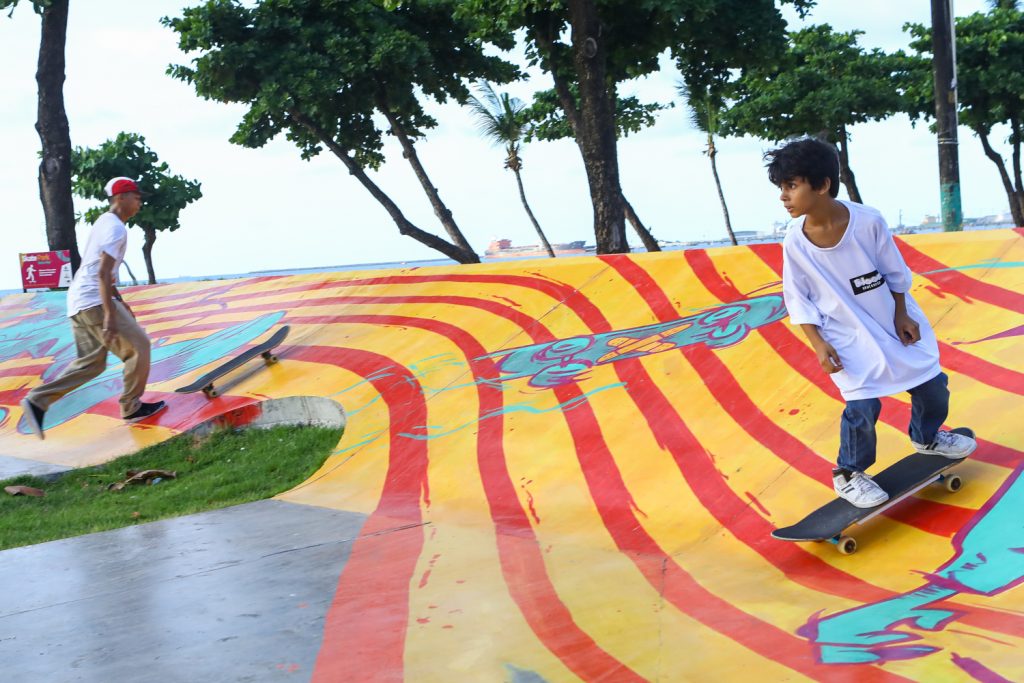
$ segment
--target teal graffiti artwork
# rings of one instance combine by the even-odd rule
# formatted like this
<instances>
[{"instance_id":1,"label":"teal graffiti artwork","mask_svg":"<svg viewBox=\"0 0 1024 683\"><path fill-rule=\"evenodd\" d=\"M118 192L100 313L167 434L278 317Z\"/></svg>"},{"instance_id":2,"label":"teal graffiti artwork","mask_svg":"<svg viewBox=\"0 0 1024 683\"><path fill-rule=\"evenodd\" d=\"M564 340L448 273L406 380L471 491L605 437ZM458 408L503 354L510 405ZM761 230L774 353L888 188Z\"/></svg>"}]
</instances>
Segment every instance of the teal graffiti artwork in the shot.
<instances>
[{"instance_id":1,"label":"teal graffiti artwork","mask_svg":"<svg viewBox=\"0 0 1024 683\"><path fill-rule=\"evenodd\" d=\"M991 596L1009 590L1024 580L1024 480L1022 465L1007 480L999 490L953 538L954 555L952 559L933 573L922 573L927 582L917 589L886 600L824 617L819 611L797 632L816 646L819 661L828 664L861 664L922 657L938 652L940 648L923 643L921 632L934 632L942 629L962 615L959 611L928 606L961 594Z\"/></svg>"},{"instance_id":2,"label":"teal graffiti artwork","mask_svg":"<svg viewBox=\"0 0 1024 683\"><path fill-rule=\"evenodd\" d=\"M27 313L12 313L0 319L0 363L25 355L35 359L53 357L53 366L47 371L51 378L76 357L73 337L66 315L65 296L62 292L36 294L29 300Z\"/></svg>"},{"instance_id":3,"label":"teal graffiti artwork","mask_svg":"<svg viewBox=\"0 0 1024 683\"><path fill-rule=\"evenodd\" d=\"M223 358L267 332L285 316L284 310L264 315L256 319L219 330L205 337L184 341L169 343L166 338L158 338L153 342L149 383L155 383L170 380ZM51 428L67 422L85 413L99 403L119 394L122 386L121 373L122 364L108 366L102 374L70 392L50 407L46 415L46 427ZM3 345L11 339L31 340L35 345L32 349L61 349L60 353L66 354L59 335L62 331L69 340L70 354L69 363L75 356L74 345L70 341L70 326L64 317L60 316L60 330L47 328L52 336L47 339L30 331L14 329L12 337L0 336L0 361L9 348ZM61 356L55 356L54 367L49 368L43 375L43 381L57 375L54 371ZM31 434L23 417L16 428L19 433ZM25 319L20 325L38 325L37 315ZM29 348L21 348L21 352L34 353Z\"/></svg>"},{"instance_id":4,"label":"teal graffiti artwork","mask_svg":"<svg viewBox=\"0 0 1024 683\"><path fill-rule=\"evenodd\" d=\"M632 358L637 358L699 344L714 348L724 348L742 342L753 329L778 321L787 315L781 295L773 294L730 303L672 321L598 334L580 336L496 352L476 359L496 359L501 381L528 377L531 387L551 388L575 382L593 367Z\"/></svg>"},{"instance_id":5,"label":"teal graffiti artwork","mask_svg":"<svg viewBox=\"0 0 1024 683\"><path fill-rule=\"evenodd\" d=\"M433 425L418 425L413 428L418 431L398 433L402 437L419 440L431 440L450 435L486 420L516 413L526 413L536 415L552 412L569 412L585 404L593 396L601 392L617 389L624 387L625 383L613 383L608 385L596 388L561 403L544 407L539 407L532 402L526 401L506 404L499 409L487 413L471 420L453 426ZM480 384L487 384L483 380Z\"/></svg>"}]
</instances>

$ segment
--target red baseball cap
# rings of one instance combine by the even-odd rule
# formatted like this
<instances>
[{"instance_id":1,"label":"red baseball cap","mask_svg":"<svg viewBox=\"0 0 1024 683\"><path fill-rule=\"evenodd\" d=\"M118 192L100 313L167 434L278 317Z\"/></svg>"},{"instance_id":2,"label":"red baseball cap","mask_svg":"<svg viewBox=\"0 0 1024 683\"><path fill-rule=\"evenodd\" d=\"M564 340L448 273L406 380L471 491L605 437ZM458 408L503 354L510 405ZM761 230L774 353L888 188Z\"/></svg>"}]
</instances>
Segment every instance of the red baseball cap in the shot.
<instances>
[{"instance_id":1,"label":"red baseball cap","mask_svg":"<svg viewBox=\"0 0 1024 683\"><path fill-rule=\"evenodd\" d=\"M140 192L138 185L133 179L126 177L115 177L106 184L104 189L109 197L128 192Z\"/></svg>"}]
</instances>

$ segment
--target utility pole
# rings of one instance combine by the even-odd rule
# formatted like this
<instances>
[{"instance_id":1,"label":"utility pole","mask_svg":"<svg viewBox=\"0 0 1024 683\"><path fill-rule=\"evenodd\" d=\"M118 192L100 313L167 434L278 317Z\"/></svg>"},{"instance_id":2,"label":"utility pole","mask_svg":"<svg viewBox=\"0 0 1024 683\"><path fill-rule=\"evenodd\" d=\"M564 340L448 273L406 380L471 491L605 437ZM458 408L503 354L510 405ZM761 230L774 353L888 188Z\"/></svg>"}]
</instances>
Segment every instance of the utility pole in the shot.
<instances>
[{"instance_id":1,"label":"utility pole","mask_svg":"<svg viewBox=\"0 0 1024 683\"><path fill-rule=\"evenodd\" d=\"M944 231L962 231L963 218L960 192L957 130L958 122L955 32L953 0L931 0L933 46L933 68L938 144L941 208L942 222Z\"/></svg>"}]
</instances>

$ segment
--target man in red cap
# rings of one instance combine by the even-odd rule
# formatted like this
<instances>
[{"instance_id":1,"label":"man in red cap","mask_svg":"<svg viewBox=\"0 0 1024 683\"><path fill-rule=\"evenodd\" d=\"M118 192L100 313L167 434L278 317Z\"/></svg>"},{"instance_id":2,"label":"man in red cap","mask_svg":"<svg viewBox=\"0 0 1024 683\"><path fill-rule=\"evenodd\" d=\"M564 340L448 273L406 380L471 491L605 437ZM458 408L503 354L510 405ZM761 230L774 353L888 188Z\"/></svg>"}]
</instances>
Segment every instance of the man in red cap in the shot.
<instances>
[{"instance_id":1,"label":"man in red cap","mask_svg":"<svg viewBox=\"0 0 1024 683\"><path fill-rule=\"evenodd\" d=\"M43 423L46 410L56 400L105 371L108 351L124 361L124 386L119 408L124 421L135 422L150 417L166 407L163 401L147 403L140 400L145 389L150 367L150 341L116 288L117 274L125 253L128 233L125 222L137 214L141 207L142 197L136 182L130 178L118 177L109 181L105 187L111 209L96 220L92 228L82 255L81 264L68 290L67 306L76 345L77 357L57 379L32 389L21 402L27 426L40 438L44 438Z\"/></svg>"}]
</instances>

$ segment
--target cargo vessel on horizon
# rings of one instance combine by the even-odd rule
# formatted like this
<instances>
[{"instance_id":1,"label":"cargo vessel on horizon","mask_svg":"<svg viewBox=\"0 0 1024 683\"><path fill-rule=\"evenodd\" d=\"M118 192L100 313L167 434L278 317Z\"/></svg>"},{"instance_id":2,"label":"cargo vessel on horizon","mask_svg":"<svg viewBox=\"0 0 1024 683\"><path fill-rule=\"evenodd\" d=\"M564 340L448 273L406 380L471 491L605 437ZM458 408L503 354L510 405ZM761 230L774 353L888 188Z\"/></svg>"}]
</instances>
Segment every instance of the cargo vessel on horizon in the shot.
<instances>
[{"instance_id":1,"label":"cargo vessel on horizon","mask_svg":"<svg viewBox=\"0 0 1024 683\"><path fill-rule=\"evenodd\" d=\"M548 253L541 244L513 246L510 239L492 239L484 254L487 258L534 257L547 257ZM587 253L584 240L579 240L562 243L552 243L552 248L556 255L575 255Z\"/></svg>"}]
</instances>

